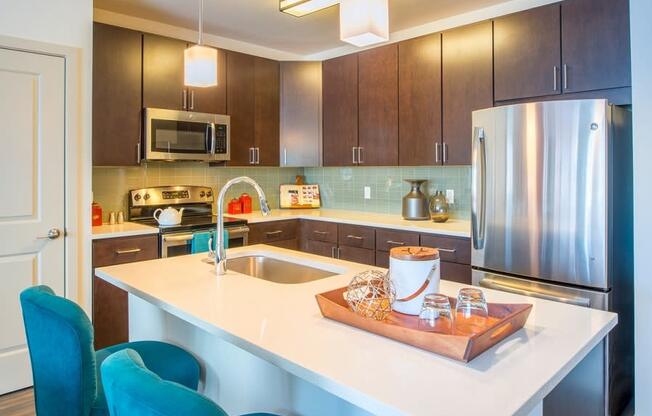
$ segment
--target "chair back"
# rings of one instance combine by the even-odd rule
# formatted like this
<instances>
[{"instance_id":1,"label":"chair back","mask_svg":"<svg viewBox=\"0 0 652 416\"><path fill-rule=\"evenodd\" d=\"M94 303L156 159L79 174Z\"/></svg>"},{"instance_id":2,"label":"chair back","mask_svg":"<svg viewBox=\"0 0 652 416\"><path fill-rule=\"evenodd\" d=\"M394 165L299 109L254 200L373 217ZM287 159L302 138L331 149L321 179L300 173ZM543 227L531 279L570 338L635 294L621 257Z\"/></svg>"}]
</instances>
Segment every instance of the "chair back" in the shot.
<instances>
[{"instance_id":1,"label":"chair back","mask_svg":"<svg viewBox=\"0 0 652 416\"><path fill-rule=\"evenodd\" d=\"M83 310L74 302L58 296L47 286L35 286L24 290L20 295L24 323L31 362L34 388L36 412L40 416L88 416L97 394L95 356L93 345L93 331L92 324Z\"/></svg>"},{"instance_id":2,"label":"chair back","mask_svg":"<svg viewBox=\"0 0 652 416\"><path fill-rule=\"evenodd\" d=\"M113 354L102 362L100 372L109 410L110 416L175 416L182 415L205 416L228 416L223 409L206 397L180 384L162 379L146 367L137 352L132 349L124 349Z\"/></svg>"}]
</instances>

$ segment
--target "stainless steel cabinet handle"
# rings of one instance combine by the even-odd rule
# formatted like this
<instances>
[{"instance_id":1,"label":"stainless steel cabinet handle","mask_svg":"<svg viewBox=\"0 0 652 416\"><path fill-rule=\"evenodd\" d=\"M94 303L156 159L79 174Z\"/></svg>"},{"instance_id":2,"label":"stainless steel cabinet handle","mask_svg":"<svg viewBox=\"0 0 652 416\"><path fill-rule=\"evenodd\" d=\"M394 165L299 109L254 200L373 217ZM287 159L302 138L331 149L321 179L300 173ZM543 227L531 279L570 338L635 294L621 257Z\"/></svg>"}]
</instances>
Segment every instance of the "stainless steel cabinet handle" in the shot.
<instances>
[{"instance_id":1,"label":"stainless steel cabinet handle","mask_svg":"<svg viewBox=\"0 0 652 416\"><path fill-rule=\"evenodd\" d=\"M142 251L142 249L140 248L135 248L131 249L121 249L115 250L115 254L119 255L130 254L134 254Z\"/></svg>"},{"instance_id":2,"label":"stainless steel cabinet handle","mask_svg":"<svg viewBox=\"0 0 652 416\"><path fill-rule=\"evenodd\" d=\"M256 147L255 150L255 164L260 164L260 151L259 147Z\"/></svg>"},{"instance_id":3,"label":"stainless steel cabinet handle","mask_svg":"<svg viewBox=\"0 0 652 416\"><path fill-rule=\"evenodd\" d=\"M331 249L331 257L333 258L337 258L336 253L337 246L336 248L334 245Z\"/></svg>"},{"instance_id":4,"label":"stainless steel cabinet handle","mask_svg":"<svg viewBox=\"0 0 652 416\"><path fill-rule=\"evenodd\" d=\"M364 238L360 236L350 235L345 236L350 239L361 240L365 239Z\"/></svg>"},{"instance_id":5,"label":"stainless steel cabinet handle","mask_svg":"<svg viewBox=\"0 0 652 416\"><path fill-rule=\"evenodd\" d=\"M359 164L363 164L364 163L363 156L363 147L358 147L358 162Z\"/></svg>"},{"instance_id":6,"label":"stainless steel cabinet handle","mask_svg":"<svg viewBox=\"0 0 652 416\"><path fill-rule=\"evenodd\" d=\"M287 148L284 148L283 151L284 152L283 157L283 161L284 159L283 165L286 166L287 164Z\"/></svg>"},{"instance_id":7,"label":"stainless steel cabinet handle","mask_svg":"<svg viewBox=\"0 0 652 416\"><path fill-rule=\"evenodd\" d=\"M255 151L254 148L249 148L249 163L253 165L254 163L255 165L255 154L254 156Z\"/></svg>"},{"instance_id":8,"label":"stainless steel cabinet handle","mask_svg":"<svg viewBox=\"0 0 652 416\"><path fill-rule=\"evenodd\" d=\"M440 163L440 151L441 143L437 142L435 142L435 163Z\"/></svg>"},{"instance_id":9,"label":"stainless steel cabinet handle","mask_svg":"<svg viewBox=\"0 0 652 416\"><path fill-rule=\"evenodd\" d=\"M269 236L273 236L282 234L284 232L281 230L276 230L274 231L266 232L266 235Z\"/></svg>"},{"instance_id":10,"label":"stainless steel cabinet handle","mask_svg":"<svg viewBox=\"0 0 652 416\"><path fill-rule=\"evenodd\" d=\"M356 147L352 147L352 162L353 164L357 164L358 162L356 158Z\"/></svg>"},{"instance_id":11,"label":"stainless steel cabinet handle","mask_svg":"<svg viewBox=\"0 0 652 416\"><path fill-rule=\"evenodd\" d=\"M557 91L557 74L558 68L557 66L553 66L553 91Z\"/></svg>"},{"instance_id":12,"label":"stainless steel cabinet handle","mask_svg":"<svg viewBox=\"0 0 652 416\"><path fill-rule=\"evenodd\" d=\"M563 66L563 89L566 90L568 89L568 66L569 65L565 64Z\"/></svg>"},{"instance_id":13,"label":"stainless steel cabinet handle","mask_svg":"<svg viewBox=\"0 0 652 416\"><path fill-rule=\"evenodd\" d=\"M399 242L390 240L387 240L386 243L390 245L404 246L407 243L403 242Z\"/></svg>"},{"instance_id":14,"label":"stainless steel cabinet handle","mask_svg":"<svg viewBox=\"0 0 652 416\"><path fill-rule=\"evenodd\" d=\"M340 247L337 247L337 259L340 259L341 257L341 251Z\"/></svg>"},{"instance_id":15,"label":"stainless steel cabinet handle","mask_svg":"<svg viewBox=\"0 0 652 416\"><path fill-rule=\"evenodd\" d=\"M136 160L139 165L141 162L141 145L140 140L136 145Z\"/></svg>"},{"instance_id":16,"label":"stainless steel cabinet handle","mask_svg":"<svg viewBox=\"0 0 652 416\"><path fill-rule=\"evenodd\" d=\"M315 233L321 235L325 235L329 234L329 232L325 231L314 230L313 233Z\"/></svg>"},{"instance_id":17,"label":"stainless steel cabinet handle","mask_svg":"<svg viewBox=\"0 0 652 416\"><path fill-rule=\"evenodd\" d=\"M190 93L190 109L193 110L194 108L194 90L191 90Z\"/></svg>"},{"instance_id":18,"label":"stainless steel cabinet handle","mask_svg":"<svg viewBox=\"0 0 652 416\"><path fill-rule=\"evenodd\" d=\"M590 299L586 298L573 296L569 297L561 294L544 293L539 291L534 291L510 285L505 285L488 278L484 278L479 282L479 286L491 289L537 298L580 306L589 307L590 305Z\"/></svg>"},{"instance_id":19,"label":"stainless steel cabinet handle","mask_svg":"<svg viewBox=\"0 0 652 416\"><path fill-rule=\"evenodd\" d=\"M187 95L187 91L185 88L182 93L182 107L184 110L187 109L188 98Z\"/></svg>"},{"instance_id":20,"label":"stainless steel cabinet handle","mask_svg":"<svg viewBox=\"0 0 652 416\"><path fill-rule=\"evenodd\" d=\"M437 248L437 250L442 252L449 253L456 253L456 249Z\"/></svg>"},{"instance_id":21,"label":"stainless steel cabinet handle","mask_svg":"<svg viewBox=\"0 0 652 416\"><path fill-rule=\"evenodd\" d=\"M475 249L482 249L484 245L485 227L486 179L486 163L485 132L483 127L475 128L475 138L473 146L473 171L472 186L473 190L472 195L472 222L473 244Z\"/></svg>"},{"instance_id":22,"label":"stainless steel cabinet handle","mask_svg":"<svg viewBox=\"0 0 652 416\"><path fill-rule=\"evenodd\" d=\"M448 161L448 146L446 142L443 142L443 163L447 163Z\"/></svg>"},{"instance_id":23,"label":"stainless steel cabinet handle","mask_svg":"<svg viewBox=\"0 0 652 416\"><path fill-rule=\"evenodd\" d=\"M38 237L35 239L46 240L44 239L53 240L58 238L61 236L61 232L58 228L53 228L49 230L48 231L47 235Z\"/></svg>"}]
</instances>

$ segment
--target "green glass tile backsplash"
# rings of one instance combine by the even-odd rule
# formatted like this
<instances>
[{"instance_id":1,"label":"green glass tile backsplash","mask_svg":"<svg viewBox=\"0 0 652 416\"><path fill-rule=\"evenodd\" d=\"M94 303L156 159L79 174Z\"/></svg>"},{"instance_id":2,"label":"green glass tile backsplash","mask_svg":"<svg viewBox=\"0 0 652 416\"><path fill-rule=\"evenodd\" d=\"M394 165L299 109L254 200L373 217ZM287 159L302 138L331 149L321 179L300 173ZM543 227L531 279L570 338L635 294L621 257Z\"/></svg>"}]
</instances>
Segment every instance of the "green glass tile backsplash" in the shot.
<instances>
[{"instance_id":1,"label":"green glass tile backsplash","mask_svg":"<svg viewBox=\"0 0 652 416\"><path fill-rule=\"evenodd\" d=\"M217 192L229 179L244 175L250 176L259 183L265 192L272 208L278 208L279 184L293 183L296 175L305 175L307 183L316 183L320 185L323 208L344 209L401 215L401 199L409 190L409 186L403 179L427 179L428 183L422 189L432 196L435 190L455 190L455 200L449 209L453 218L470 218L470 167L356 167L330 168L279 168L249 167L237 168L209 167L206 163L190 162L178 162L172 163L150 162L140 167L94 167L93 172L93 184L94 200L101 204L107 219L109 211L127 211L127 193L131 189L163 185L193 185L212 186ZM226 198L237 197L244 191L252 195L255 191L245 184L234 186ZM364 186L370 186L372 199L364 199ZM257 198L253 198L255 210L257 207Z\"/></svg>"}]
</instances>

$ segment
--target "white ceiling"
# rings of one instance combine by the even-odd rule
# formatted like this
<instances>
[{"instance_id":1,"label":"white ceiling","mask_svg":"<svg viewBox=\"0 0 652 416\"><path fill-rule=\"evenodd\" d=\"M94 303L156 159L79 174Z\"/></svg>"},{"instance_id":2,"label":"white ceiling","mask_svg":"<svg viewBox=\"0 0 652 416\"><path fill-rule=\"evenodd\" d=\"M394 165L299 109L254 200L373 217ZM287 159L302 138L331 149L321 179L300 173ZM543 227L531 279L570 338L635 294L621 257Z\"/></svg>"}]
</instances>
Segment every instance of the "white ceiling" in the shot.
<instances>
[{"instance_id":1,"label":"white ceiling","mask_svg":"<svg viewBox=\"0 0 652 416\"><path fill-rule=\"evenodd\" d=\"M299 55L310 55L347 45L339 40L339 32L338 5L301 18L294 17L278 11L279 0L204 0L204 32ZM397 32L438 20L506 2L508 0L389 0L390 8L390 32ZM118 13L189 29L196 29L199 0L94 0L94 7Z\"/></svg>"}]
</instances>

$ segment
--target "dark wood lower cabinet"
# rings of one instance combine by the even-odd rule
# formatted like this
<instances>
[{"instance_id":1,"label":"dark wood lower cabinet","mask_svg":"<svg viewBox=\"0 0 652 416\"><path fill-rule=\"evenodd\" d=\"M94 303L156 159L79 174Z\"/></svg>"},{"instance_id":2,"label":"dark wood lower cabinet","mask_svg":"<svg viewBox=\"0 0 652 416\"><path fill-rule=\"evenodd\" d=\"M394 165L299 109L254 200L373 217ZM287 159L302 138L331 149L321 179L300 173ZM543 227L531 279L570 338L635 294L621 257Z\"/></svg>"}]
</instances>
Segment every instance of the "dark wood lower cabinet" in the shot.
<instances>
[{"instance_id":1,"label":"dark wood lower cabinet","mask_svg":"<svg viewBox=\"0 0 652 416\"><path fill-rule=\"evenodd\" d=\"M458 282L459 283L470 285L472 284L471 270L471 266L466 264L461 264L449 262L441 262L440 265L441 269L440 273L441 279Z\"/></svg>"},{"instance_id":2,"label":"dark wood lower cabinet","mask_svg":"<svg viewBox=\"0 0 652 416\"><path fill-rule=\"evenodd\" d=\"M129 337L128 324L128 296L126 292L95 276L93 280L93 308L92 313L93 319L95 348L98 349L128 341ZM158 235L149 235L148 236L126 237L97 240L93 241L93 268L154 259L158 258Z\"/></svg>"},{"instance_id":3,"label":"dark wood lower cabinet","mask_svg":"<svg viewBox=\"0 0 652 416\"><path fill-rule=\"evenodd\" d=\"M356 247L344 246L340 246L338 250L339 255L339 259L364 264L371 265L375 265L375 252L374 250Z\"/></svg>"},{"instance_id":4,"label":"dark wood lower cabinet","mask_svg":"<svg viewBox=\"0 0 652 416\"><path fill-rule=\"evenodd\" d=\"M302 243L302 251L312 254L328 257L336 257L337 243L326 242L313 240L303 240Z\"/></svg>"},{"instance_id":5,"label":"dark wood lower cabinet","mask_svg":"<svg viewBox=\"0 0 652 416\"><path fill-rule=\"evenodd\" d=\"M284 220L280 221L273 221L261 223L248 224L250 229L249 236L249 244L271 244L275 242L290 240L294 240L299 238L299 220Z\"/></svg>"}]
</instances>

